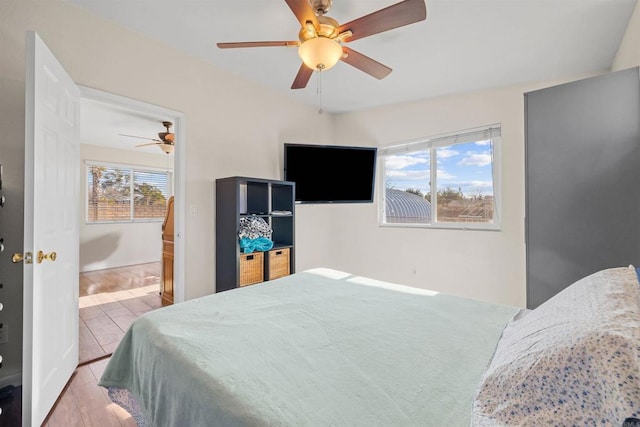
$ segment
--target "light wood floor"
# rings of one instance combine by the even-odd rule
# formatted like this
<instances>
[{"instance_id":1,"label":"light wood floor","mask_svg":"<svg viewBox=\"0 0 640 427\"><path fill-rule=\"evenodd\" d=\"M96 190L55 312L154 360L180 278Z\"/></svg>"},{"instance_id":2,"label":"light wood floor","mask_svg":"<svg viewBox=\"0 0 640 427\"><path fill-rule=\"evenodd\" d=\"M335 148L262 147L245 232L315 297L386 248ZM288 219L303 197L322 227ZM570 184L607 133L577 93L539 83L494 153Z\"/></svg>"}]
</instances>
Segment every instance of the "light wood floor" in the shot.
<instances>
[{"instance_id":1,"label":"light wood floor","mask_svg":"<svg viewBox=\"0 0 640 427\"><path fill-rule=\"evenodd\" d=\"M79 367L72 378L43 427L88 427L92 426L101 427L135 427L136 423L129 413L116 404L112 403L108 396L106 389L97 385L109 359L101 359L101 360Z\"/></svg>"},{"instance_id":2,"label":"light wood floor","mask_svg":"<svg viewBox=\"0 0 640 427\"><path fill-rule=\"evenodd\" d=\"M131 415L110 400L106 389L98 386L98 382L105 368L111 354L130 325L138 316L161 306L161 298L159 294L160 272L161 266L159 262L83 273L80 276L80 353L79 360L80 364L46 421L43 427L83 427L98 426L129 427L137 426Z\"/></svg>"},{"instance_id":3,"label":"light wood floor","mask_svg":"<svg viewBox=\"0 0 640 427\"><path fill-rule=\"evenodd\" d=\"M80 299L79 304L80 310L79 333L79 363L82 364L111 354L132 322L140 315L157 308L161 307L161 298L159 294L160 272L161 266L158 262L89 272L80 274Z\"/></svg>"}]
</instances>

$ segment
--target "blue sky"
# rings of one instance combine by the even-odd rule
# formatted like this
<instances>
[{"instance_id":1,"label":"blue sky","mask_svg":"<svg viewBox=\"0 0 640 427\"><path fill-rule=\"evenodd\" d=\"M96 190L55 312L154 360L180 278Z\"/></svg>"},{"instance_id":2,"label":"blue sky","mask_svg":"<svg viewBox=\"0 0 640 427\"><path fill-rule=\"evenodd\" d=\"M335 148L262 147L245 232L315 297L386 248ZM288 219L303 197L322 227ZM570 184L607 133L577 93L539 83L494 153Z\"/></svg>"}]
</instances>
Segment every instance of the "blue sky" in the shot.
<instances>
[{"instance_id":1,"label":"blue sky","mask_svg":"<svg viewBox=\"0 0 640 427\"><path fill-rule=\"evenodd\" d=\"M437 180L438 188L442 189L448 186L455 190L461 188L465 196L469 196L478 194L487 195L493 195L492 180L492 145L490 140L457 144L437 148ZM404 190L408 188L417 188L424 194L429 193L430 169L430 161L429 150L419 151L419 152L399 154L385 157L385 185L389 187Z\"/></svg>"}]
</instances>

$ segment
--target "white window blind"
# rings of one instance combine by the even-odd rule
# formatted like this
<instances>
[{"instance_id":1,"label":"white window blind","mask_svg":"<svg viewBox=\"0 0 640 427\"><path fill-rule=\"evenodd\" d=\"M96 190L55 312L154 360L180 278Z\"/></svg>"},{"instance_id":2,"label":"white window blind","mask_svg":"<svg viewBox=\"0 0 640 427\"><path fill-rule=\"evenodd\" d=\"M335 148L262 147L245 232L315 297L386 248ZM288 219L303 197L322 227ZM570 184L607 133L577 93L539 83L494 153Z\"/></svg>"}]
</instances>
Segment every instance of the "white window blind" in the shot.
<instances>
[{"instance_id":1,"label":"white window blind","mask_svg":"<svg viewBox=\"0 0 640 427\"><path fill-rule=\"evenodd\" d=\"M87 162L87 192L86 219L88 223L119 222L129 222L139 220L160 220L164 218L167 200L171 192L171 179L170 172L141 169L127 166L92 163Z\"/></svg>"},{"instance_id":2,"label":"white window blind","mask_svg":"<svg viewBox=\"0 0 640 427\"><path fill-rule=\"evenodd\" d=\"M500 125L491 125L491 126L466 130L459 133L450 134L421 139L387 147L379 148L378 153L383 156L391 154L396 154L417 151L435 147L489 140L496 138L501 137L501 129Z\"/></svg>"}]
</instances>

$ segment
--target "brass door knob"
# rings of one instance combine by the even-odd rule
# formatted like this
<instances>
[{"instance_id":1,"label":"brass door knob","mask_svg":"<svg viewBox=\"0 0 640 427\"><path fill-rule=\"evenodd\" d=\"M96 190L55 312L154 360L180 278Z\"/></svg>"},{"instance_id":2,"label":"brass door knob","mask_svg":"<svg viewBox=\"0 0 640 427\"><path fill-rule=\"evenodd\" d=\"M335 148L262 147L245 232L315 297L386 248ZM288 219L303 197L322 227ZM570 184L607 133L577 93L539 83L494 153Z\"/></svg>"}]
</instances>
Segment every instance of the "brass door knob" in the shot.
<instances>
[{"instance_id":1,"label":"brass door knob","mask_svg":"<svg viewBox=\"0 0 640 427\"><path fill-rule=\"evenodd\" d=\"M48 260L54 262L56 259L57 255L55 251L51 252L47 254L40 250L37 254L37 262L38 264L43 262L43 260Z\"/></svg>"},{"instance_id":2,"label":"brass door knob","mask_svg":"<svg viewBox=\"0 0 640 427\"><path fill-rule=\"evenodd\" d=\"M31 264L32 262L32 254L31 252L30 252L23 253L14 253L12 257L12 262L15 263L19 263L23 261L27 264Z\"/></svg>"}]
</instances>

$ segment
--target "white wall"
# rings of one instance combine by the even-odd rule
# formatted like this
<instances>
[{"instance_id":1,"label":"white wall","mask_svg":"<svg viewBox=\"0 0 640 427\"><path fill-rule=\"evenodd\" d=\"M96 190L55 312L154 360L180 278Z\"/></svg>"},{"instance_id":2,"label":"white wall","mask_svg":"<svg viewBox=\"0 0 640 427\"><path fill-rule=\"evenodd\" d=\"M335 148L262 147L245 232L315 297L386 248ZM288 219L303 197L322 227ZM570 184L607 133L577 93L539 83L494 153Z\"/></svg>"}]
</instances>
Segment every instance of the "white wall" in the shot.
<instances>
[{"instance_id":1,"label":"white wall","mask_svg":"<svg viewBox=\"0 0 640 427\"><path fill-rule=\"evenodd\" d=\"M353 207L345 206L330 207L334 227L339 228L334 234L333 264L347 271L433 290L506 304L523 306L525 302L524 271L524 203L523 138L524 120L523 93L526 87L517 87L435 99L335 116L335 139L338 143L383 146L495 123L502 123L502 231L494 231L382 227L378 226L378 204L380 200L380 180L376 182L375 204Z\"/></svg>"},{"instance_id":2,"label":"white wall","mask_svg":"<svg viewBox=\"0 0 640 427\"><path fill-rule=\"evenodd\" d=\"M80 216L82 220L80 227L80 272L160 261L162 245L162 221L107 224L89 224L85 223L87 186L86 177L86 161L95 161L161 169L166 170L173 170L173 156L169 157L164 153L155 154L113 149L106 147L86 144L82 144L80 152L81 161L80 168L81 183L80 190L81 197Z\"/></svg>"}]
</instances>

